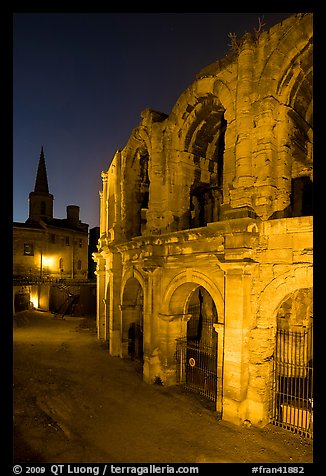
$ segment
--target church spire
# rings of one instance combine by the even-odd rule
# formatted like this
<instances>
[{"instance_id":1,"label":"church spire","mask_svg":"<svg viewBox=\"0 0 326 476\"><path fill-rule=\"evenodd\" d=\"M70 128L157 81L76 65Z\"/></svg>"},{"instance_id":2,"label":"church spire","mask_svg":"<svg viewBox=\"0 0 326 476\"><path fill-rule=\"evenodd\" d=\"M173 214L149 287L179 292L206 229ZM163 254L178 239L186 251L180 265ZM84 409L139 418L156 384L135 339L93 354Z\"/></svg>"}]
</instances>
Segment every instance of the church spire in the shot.
<instances>
[{"instance_id":1,"label":"church spire","mask_svg":"<svg viewBox=\"0 0 326 476\"><path fill-rule=\"evenodd\" d=\"M42 218L42 220L53 219L53 195L49 193L46 167L43 146L42 146L39 160L36 178L35 182L34 191L29 193L29 217L27 222L39 222Z\"/></svg>"},{"instance_id":2,"label":"church spire","mask_svg":"<svg viewBox=\"0 0 326 476\"><path fill-rule=\"evenodd\" d=\"M41 193L49 193L47 174L43 147L42 145L40 156L37 173L34 190L34 192Z\"/></svg>"}]
</instances>

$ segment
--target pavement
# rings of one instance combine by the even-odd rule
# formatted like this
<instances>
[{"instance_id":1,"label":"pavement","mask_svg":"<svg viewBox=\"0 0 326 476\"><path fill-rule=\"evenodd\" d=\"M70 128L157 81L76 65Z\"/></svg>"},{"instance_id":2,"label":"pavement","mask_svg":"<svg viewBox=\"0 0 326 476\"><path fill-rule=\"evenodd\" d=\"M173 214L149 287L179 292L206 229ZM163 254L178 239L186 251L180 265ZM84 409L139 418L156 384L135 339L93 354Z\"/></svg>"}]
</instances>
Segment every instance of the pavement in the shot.
<instances>
[{"instance_id":1,"label":"pavement","mask_svg":"<svg viewBox=\"0 0 326 476\"><path fill-rule=\"evenodd\" d=\"M170 387L146 384L137 365L132 361L109 356L106 344L96 338L95 318L80 316L67 316L63 319L46 312L26 311L15 315L14 321L14 462L90 463L94 462L117 463L277 463L308 464L313 462L313 445L311 440L270 424L263 428L251 426L238 426L217 419L217 415L206 406L204 400L185 391L180 386Z\"/></svg>"}]
</instances>

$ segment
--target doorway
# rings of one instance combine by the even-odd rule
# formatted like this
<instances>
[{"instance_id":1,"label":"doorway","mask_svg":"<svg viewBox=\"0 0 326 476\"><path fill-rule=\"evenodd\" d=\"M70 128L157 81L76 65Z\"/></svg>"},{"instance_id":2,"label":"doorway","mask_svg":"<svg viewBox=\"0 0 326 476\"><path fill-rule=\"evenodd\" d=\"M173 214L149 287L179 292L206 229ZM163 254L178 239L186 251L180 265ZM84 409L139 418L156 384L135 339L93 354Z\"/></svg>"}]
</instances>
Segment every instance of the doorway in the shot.
<instances>
[{"instance_id":1,"label":"doorway","mask_svg":"<svg viewBox=\"0 0 326 476\"><path fill-rule=\"evenodd\" d=\"M217 324L217 311L213 300L208 292L201 285L193 291L187 306L187 312L190 316L187 325L187 332L185 337L177 340L177 382L183 385L185 389L194 392L203 396L215 405L217 400L218 377L217 373L218 335L214 328L213 324Z\"/></svg>"}]
</instances>

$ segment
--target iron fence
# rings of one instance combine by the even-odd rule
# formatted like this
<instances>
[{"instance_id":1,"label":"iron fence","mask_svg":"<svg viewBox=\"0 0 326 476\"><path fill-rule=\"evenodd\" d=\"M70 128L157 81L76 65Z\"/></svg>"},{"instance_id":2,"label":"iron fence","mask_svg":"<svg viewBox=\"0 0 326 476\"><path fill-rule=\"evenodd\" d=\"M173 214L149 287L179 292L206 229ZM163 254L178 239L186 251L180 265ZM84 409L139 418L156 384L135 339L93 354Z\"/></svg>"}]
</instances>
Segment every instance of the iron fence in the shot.
<instances>
[{"instance_id":1,"label":"iron fence","mask_svg":"<svg viewBox=\"0 0 326 476\"><path fill-rule=\"evenodd\" d=\"M209 346L196 341L188 341L186 337L177 340L176 350L177 372L177 383L183 385L185 389L199 394L216 403L217 395L217 346Z\"/></svg>"},{"instance_id":2,"label":"iron fence","mask_svg":"<svg viewBox=\"0 0 326 476\"><path fill-rule=\"evenodd\" d=\"M313 438L313 331L312 326L308 328L302 328L296 331L292 331L285 329L279 329L276 336L276 347L274 357L274 385L272 395L272 423L307 437Z\"/></svg>"}]
</instances>

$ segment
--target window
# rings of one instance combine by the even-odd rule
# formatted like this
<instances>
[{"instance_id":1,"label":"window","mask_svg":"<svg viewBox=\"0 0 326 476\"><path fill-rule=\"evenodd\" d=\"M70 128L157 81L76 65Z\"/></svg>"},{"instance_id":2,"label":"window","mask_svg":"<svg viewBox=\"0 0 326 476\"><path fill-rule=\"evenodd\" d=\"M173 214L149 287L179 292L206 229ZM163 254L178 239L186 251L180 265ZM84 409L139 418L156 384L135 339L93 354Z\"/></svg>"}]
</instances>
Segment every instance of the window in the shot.
<instances>
[{"instance_id":1,"label":"window","mask_svg":"<svg viewBox=\"0 0 326 476\"><path fill-rule=\"evenodd\" d=\"M292 217L309 216L313 216L313 211L312 188L313 184L309 176L303 176L292 179L291 199Z\"/></svg>"},{"instance_id":2,"label":"window","mask_svg":"<svg viewBox=\"0 0 326 476\"><path fill-rule=\"evenodd\" d=\"M34 248L32 243L24 243L24 255L27 256L34 256Z\"/></svg>"},{"instance_id":3,"label":"window","mask_svg":"<svg viewBox=\"0 0 326 476\"><path fill-rule=\"evenodd\" d=\"M63 258L60 258L59 261L59 269L62 273L63 271Z\"/></svg>"},{"instance_id":4,"label":"window","mask_svg":"<svg viewBox=\"0 0 326 476\"><path fill-rule=\"evenodd\" d=\"M50 234L49 237L49 241L54 244L56 243L56 235L54 234Z\"/></svg>"},{"instance_id":5,"label":"window","mask_svg":"<svg viewBox=\"0 0 326 476\"><path fill-rule=\"evenodd\" d=\"M65 240L66 246L69 246L70 245L70 241L69 236L66 236Z\"/></svg>"},{"instance_id":6,"label":"window","mask_svg":"<svg viewBox=\"0 0 326 476\"><path fill-rule=\"evenodd\" d=\"M80 271L82 268L82 264L81 260L78 260L77 265L77 269Z\"/></svg>"},{"instance_id":7,"label":"window","mask_svg":"<svg viewBox=\"0 0 326 476\"><path fill-rule=\"evenodd\" d=\"M83 244L83 240L81 239L79 239L79 248L82 248Z\"/></svg>"}]
</instances>

